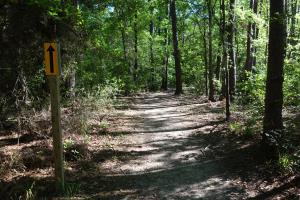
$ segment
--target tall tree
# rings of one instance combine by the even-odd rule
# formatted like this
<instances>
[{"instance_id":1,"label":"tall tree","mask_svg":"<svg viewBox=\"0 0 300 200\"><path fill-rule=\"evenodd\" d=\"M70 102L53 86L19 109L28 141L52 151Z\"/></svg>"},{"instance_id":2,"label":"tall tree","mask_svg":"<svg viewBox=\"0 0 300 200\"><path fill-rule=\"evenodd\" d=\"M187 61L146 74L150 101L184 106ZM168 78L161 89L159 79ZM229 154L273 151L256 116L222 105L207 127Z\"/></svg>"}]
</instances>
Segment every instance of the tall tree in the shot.
<instances>
[{"instance_id":1,"label":"tall tree","mask_svg":"<svg viewBox=\"0 0 300 200\"><path fill-rule=\"evenodd\" d=\"M133 27L134 31L134 72L133 74L135 84L137 81L138 63L138 30L137 26L138 14L136 9L134 17L134 29Z\"/></svg>"},{"instance_id":2,"label":"tall tree","mask_svg":"<svg viewBox=\"0 0 300 200\"><path fill-rule=\"evenodd\" d=\"M175 63L175 67L176 89L175 94L178 95L179 95L183 92L182 89L182 78L181 61L181 57L178 42L177 20L176 7L176 0L170 0L170 14L172 25L173 44L173 51Z\"/></svg>"},{"instance_id":3,"label":"tall tree","mask_svg":"<svg viewBox=\"0 0 300 200\"><path fill-rule=\"evenodd\" d=\"M127 78L125 80L125 94L127 95L130 93L129 88L129 77L131 77L131 71L130 62L128 58L128 50L127 41L127 37L126 33L128 24L127 20L128 19L124 17L125 15L124 9L121 5L119 9L119 7L116 7L116 11L118 15L118 19L121 21L120 26L121 37L122 43L123 56L123 60L122 61L125 73Z\"/></svg>"},{"instance_id":4,"label":"tall tree","mask_svg":"<svg viewBox=\"0 0 300 200\"><path fill-rule=\"evenodd\" d=\"M211 101L215 101L215 92L214 79L214 75L213 56L213 46L212 44L213 40L212 36L213 22L213 9L212 0L206 0L207 7L208 11L208 70L209 88L209 100Z\"/></svg>"},{"instance_id":5,"label":"tall tree","mask_svg":"<svg viewBox=\"0 0 300 200\"><path fill-rule=\"evenodd\" d=\"M70 95L71 99L75 99L75 95L76 79L76 71L74 67L72 67L70 71L70 73L68 77L69 86L70 90ZM79 0L74 0L73 3L73 4L76 8L78 12L79 9ZM61 1L62 6L64 3L64 1L62 0Z\"/></svg>"},{"instance_id":6,"label":"tall tree","mask_svg":"<svg viewBox=\"0 0 300 200\"><path fill-rule=\"evenodd\" d=\"M273 154L277 152L276 147L270 141L268 136L275 138L274 131L281 130L283 129L282 113L283 101L283 84L284 80L283 71L285 54L286 40L287 35L286 32L286 19L284 5L284 0L270 0L270 10L269 33L269 44L268 48L269 54L268 58L267 75L266 85L265 104L265 109L263 125L263 142L269 152Z\"/></svg>"},{"instance_id":7,"label":"tall tree","mask_svg":"<svg viewBox=\"0 0 300 200\"><path fill-rule=\"evenodd\" d=\"M247 43L246 56L246 60L244 68L245 69L245 73L250 72L252 72L253 68L256 64L256 55L255 57L256 50L255 46L253 44L253 40L256 39L257 39L258 33L258 29L256 25L256 23L252 22L252 19L249 23L248 21L247 36ZM250 0L250 9L254 12L252 13L257 14L258 10L258 0Z\"/></svg>"},{"instance_id":8,"label":"tall tree","mask_svg":"<svg viewBox=\"0 0 300 200\"><path fill-rule=\"evenodd\" d=\"M295 37L296 21L296 17L298 6L298 0L291 0L290 4L291 8L290 10L292 11L290 12L291 18L291 25L289 33L289 35L291 38ZM294 43L295 41L293 38L291 42Z\"/></svg>"},{"instance_id":9,"label":"tall tree","mask_svg":"<svg viewBox=\"0 0 300 200\"><path fill-rule=\"evenodd\" d=\"M288 35L288 44L292 46L290 47L295 47L296 44L297 46L297 37L296 33L297 21L296 17L298 6L298 0L291 0L290 3L290 5L286 5L287 7L290 6L290 10L288 14L288 16L290 19L290 25ZM288 58L292 58L293 48L290 48L290 49L287 55Z\"/></svg>"},{"instance_id":10,"label":"tall tree","mask_svg":"<svg viewBox=\"0 0 300 200\"><path fill-rule=\"evenodd\" d=\"M168 74L169 56L169 34L168 27L165 27L164 30L164 49L163 67L162 74L162 82L161 89L163 90L167 90L168 88ZM169 0L165 0L165 12L166 18L168 21L169 17Z\"/></svg>"},{"instance_id":11,"label":"tall tree","mask_svg":"<svg viewBox=\"0 0 300 200\"><path fill-rule=\"evenodd\" d=\"M222 61L223 74L222 87L222 95L225 96L226 104L226 110L225 108L226 114L226 120L228 121L230 118L231 113L230 112L230 87L228 63L228 46L225 38L226 38L226 34L231 34L226 31L226 15L225 4L225 0L221 0L220 4L221 16L221 32L224 34L221 34L222 52L223 52Z\"/></svg>"},{"instance_id":12,"label":"tall tree","mask_svg":"<svg viewBox=\"0 0 300 200\"><path fill-rule=\"evenodd\" d=\"M228 46L229 60L228 65L229 63L229 89L230 97L232 100L235 94L236 80L236 56L234 39L235 33L235 10L234 12L235 6L235 0L230 0L229 9L229 15L228 32L227 37L228 35Z\"/></svg>"},{"instance_id":13,"label":"tall tree","mask_svg":"<svg viewBox=\"0 0 300 200\"><path fill-rule=\"evenodd\" d=\"M150 45L149 46L150 54L149 58L150 57L151 74L151 84L150 89L153 90L155 89L154 82L155 82L154 78L155 78L154 59L153 44L154 31L154 27L153 14L154 8L151 4L151 0L147 1L150 3L150 11L149 9L150 14L149 31L150 37L149 41Z\"/></svg>"},{"instance_id":14,"label":"tall tree","mask_svg":"<svg viewBox=\"0 0 300 200\"><path fill-rule=\"evenodd\" d=\"M205 94L208 98L209 93L208 86L208 69L209 65L208 67L207 54L207 41L206 34L207 36L206 24L204 25L203 34L203 47L204 45L203 51L204 63L205 71L204 75L205 81ZM199 27L200 29L200 24ZM204 22L205 24L205 21Z\"/></svg>"}]
</instances>

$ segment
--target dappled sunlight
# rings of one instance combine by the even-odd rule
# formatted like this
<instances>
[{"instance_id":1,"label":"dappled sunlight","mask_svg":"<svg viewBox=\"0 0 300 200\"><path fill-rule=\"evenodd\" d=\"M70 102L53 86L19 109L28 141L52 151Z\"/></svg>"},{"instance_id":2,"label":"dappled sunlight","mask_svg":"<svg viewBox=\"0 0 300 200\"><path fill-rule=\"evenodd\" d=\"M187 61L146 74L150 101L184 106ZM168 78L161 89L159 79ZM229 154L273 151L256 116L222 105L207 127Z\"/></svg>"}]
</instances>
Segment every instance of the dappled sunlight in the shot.
<instances>
[{"instance_id":1,"label":"dappled sunlight","mask_svg":"<svg viewBox=\"0 0 300 200\"><path fill-rule=\"evenodd\" d=\"M157 97L152 93L150 99L144 93L143 98L132 101L146 101L150 105L153 98L155 101L155 106L160 107L160 104L169 104L174 106L170 108L155 108L138 110L126 109L112 113L103 124L94 119L88 145L82 149L78 147L73 152L82 152L83 157L77 158L66 153L68 160L65 167L66 175L71 182L80 182L82 197L94 199L199 199L221 199L225 196L234 199L240 199L255 196L244 185L242 178L250 176L257 177L257 168L261 161L253 157L258 154L259 148L246 140L240 140L233 136L227 135L227 129L220 111L211 112L216 106L219 110L223 109L216 103L212 106L206 103L194 103L184 104L185 98L176 98L170 93L158 93ZM32 180L43 182L53 175L53 168L41 165L42 169L38 169L39 164L35 164L29 173ZM16 179L17 182L28 181L23 179ZM140 103L135 103L134 107L139 107ZM102 125L105 131L99 129Z\"/></svg>"},{"instance_id":2,"label":"dappled sunlight","mask_svg":"<svg viewBox=\"0 0 300 200\"><path fill-rule=\"evenodd\" d=\"M194 200L253 199L258 200L279 199L300 199L300 0L95 0L0 0L0 200L86 199L117 200Z\"/></svg>"},{"instance_id":3,"label":"dappled sunlight","mask_svg":"<svg viewBox=\"0 0 300 200\"><path fill-rule=\"evenodd\" d=\"M164 168L167 166L165 160L166 153L155 153L157 154L153 154L142 156L144 157L136 160L131 160L130 162L126 163L124 163L120 169L122 172L127 173L138 173L150 171Z\"/></svg>"},{"instance_id":4,"label":"dappled sunlight","mask_svg":"<svg viewBox=\"0 0 300 200\"><path fill-rule=\"evenodd\" d=\"M179 196L179 198L196 199L202 198L209 199L224 199L224 196L227 195L231 194L231 197L238 197L236 196L235 196L233 191L235 191L239 193L241 192L239 188L239 186L233 184L231 180L223 180L222 178L212 177L213 178L209 178L206 182L202 183L192 184L187 186L176 188L175 191L169 193L164 195L167 198L171 198L177 196Z\"/></svg>"},{"instance_id":5,"label":"dappled sunlight","mask_svg":"<svg viewBox=\"0 0 300 200\"><path fill-rule=\"evenodd\" d=\"M216 199L220 196L227 195L235 197L240 197L247 194L242 186L235 184L235 174L240 172L240 164L246 162L248 158L246 157L238 161L233 159L228 155L223 153L222 148L232 148L229 140L220 137L215 132L221 132L223 120L222 113L211 113L209 109L221 109L219 104L210 105L206 103L196 102L183 103L184 98L176 98L170 94L166 93L160 93L156 94L143 94L143 96L134 99L134 105L127 110L123 110L122 117L129 121L122 125L130 127L117 126L116 128L128 129L123 139L114 149L108 152L94 152L98 161L104 160L97 163L97 169L106 183L113 181L113 186L107 187L108 192L117 189L121 191L136 190L140 197L146 198L162 198L171 199L176 197L184 199L190 199L207 198ZM130 120L136 120L134 127ZM198 113L199 109L203 109L204 113ZM250 147L245 145L245 151ZM121 193L126 196L126 192ZM238 149L237 145L234 149ZM163 107L173 105L170 107Z\"/></svg>"}]
</instances>

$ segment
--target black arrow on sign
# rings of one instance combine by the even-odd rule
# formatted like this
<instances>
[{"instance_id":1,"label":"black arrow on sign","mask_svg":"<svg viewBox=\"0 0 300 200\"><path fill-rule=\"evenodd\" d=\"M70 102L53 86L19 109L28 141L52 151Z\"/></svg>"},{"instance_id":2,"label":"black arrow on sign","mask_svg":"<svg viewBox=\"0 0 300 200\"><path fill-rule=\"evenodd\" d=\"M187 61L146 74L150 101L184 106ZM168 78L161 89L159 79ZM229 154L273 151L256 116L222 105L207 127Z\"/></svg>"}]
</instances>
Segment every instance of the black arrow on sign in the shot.
<instances>
[{"instance_id":1,"label":"black arrow on sign","mask_svg":"<svg viewBox=\"0 0 300 200\"><path fill-rule=\"evenodd\" d=\"M48 49L46 50L49 52L50 62L50 73L54 73L54 63L53 52L56 50L50 45Z\"/></svg>"}]
</instances>

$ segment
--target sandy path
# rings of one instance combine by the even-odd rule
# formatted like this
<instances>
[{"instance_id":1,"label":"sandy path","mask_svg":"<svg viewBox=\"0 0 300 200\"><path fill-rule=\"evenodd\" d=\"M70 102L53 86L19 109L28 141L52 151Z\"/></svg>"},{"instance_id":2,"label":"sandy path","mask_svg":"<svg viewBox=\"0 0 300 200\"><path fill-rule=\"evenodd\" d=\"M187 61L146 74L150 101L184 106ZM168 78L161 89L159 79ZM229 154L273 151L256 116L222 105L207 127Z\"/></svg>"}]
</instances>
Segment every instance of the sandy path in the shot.
<instances>
[{"instance_id":1,"label":"sandy path","mask_svg":"<svg viewBox=\"0 0 300 200\"><path fill-rule=\"evenodd\" d=\"M248 195L240 183L238 173L242 173L241 166L247 165L247 157L241 162L234 158L234 150L231 146L231 142L220 136L222 130L223 112L220 103L207 103L203 100L185 96L177 97L170 93L153 93L151 94L144 94L134 98L130 109L119 111L120 118L131 119L117 127L115 131L121 130L124 135L121 144L114 148L114 154L118 158L108 160L101 165L102 176L101 180L104 184L101 193L90 197L94 198L115 199L242 199ZM225 146L228 150L224 152Z\"/></svg>"}]
</instances>

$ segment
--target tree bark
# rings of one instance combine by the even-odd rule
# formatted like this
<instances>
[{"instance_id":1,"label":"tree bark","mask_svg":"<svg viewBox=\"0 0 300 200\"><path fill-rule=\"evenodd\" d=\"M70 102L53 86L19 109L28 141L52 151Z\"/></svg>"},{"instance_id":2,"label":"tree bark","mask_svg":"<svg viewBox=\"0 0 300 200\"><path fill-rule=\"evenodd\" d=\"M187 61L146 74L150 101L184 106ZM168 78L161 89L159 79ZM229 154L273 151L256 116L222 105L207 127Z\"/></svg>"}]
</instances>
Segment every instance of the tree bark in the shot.
<instances>
[{"instance_id":1,"label":"tree bark","mask_svg":"<svg viewBox=\"0 0 300 200\"><path fill-rule=\"evenodd\" d=\"M290 22L289 38L288 42L293 46L297 44L296 33L295 35L296 31L296 17L298 4L298 0L291 0L290 5L290 15L289 15L291 19L290 20L291 24ZM288 55L289 59L292 55L292 52L290 51Z\"/></svg>"},{"instance_id":2,"label":"tree bark","mask_svg":"<svg viewBox=\"0 0 300 200\"><path fill-rule=\"evenodd\" d=\"M170 14L172 25L173 44L173 49L175 64L175 69L176 85L176 89L175 94L178 95L182 94L182 78L181 63L181 59L180 52L178 44L178 37L177 24L176 5L175 0L170 0Z\"/></svg>"},{"instance_id":3,"label":"tree bark","mask_svg":"<svg viewBox=\"0 0 300 200\"><path fill-rule=\"evenodd\" d=\"M246 56L246 60L244 68L245 70L245 74L248 72L252 72L253 70L253 68L256 64L256 59L255 52L256 54L256 49L253 44L253 40L258 38L258 29L255 23L251 22L248 23L247 34L247 45ZM257 14L258 10L258 0L250 0L250 9L255 13L253 14ZM246 79L246 76L245 77Z\"/></svg>"},{"instance_id":4,"label":"tree bark","mask_svg":"<svg viewBox=\"0 0 300 200\"><path fill-rule=\"evenodd\" d=\"M169 56L169 35L167 26L164 30L165 37L164 44L164 52L163 65L162 82L161 89L166 91L168 88L168 74ZM166 8L166 18L169 19L169 0L165 0Z\"/></svg>"},{"instance_id":5,"label":"tree bark","mask_svg":"<svg viewBox=\"0 0 300 200\"><path fill-rule=\"evenodd\" d=\"M267 150L270 154L277 154L277 148L271 143L267 134L274 136L272 131L281 130L283 129L282 113L283 101L283 84L284 80L283 71L285 55L286 39L287 36L286 31L286 19L284 5L284 0L270 0L270 6L269 39L269 44L268 48L269 54L268 58L267 75L266 85L265 104L265 109L263 125L263 143L265 147L268 147Z\"/></svg>"},{"instance_id":6,"label":"tree bark","mask_svg":"<svg viewBox=\"0 0 300 200\"><path fill-rule=\"evenodd\" d=\"M212 56L212 39L213 19L213 13L212 0L206 0L208 12L208 51L208 70L209 88L209 100L211 101L215 101L215 95L214 76L214 67L212 61L213 57L212 59L213 54Z\"/></svg>"},{"instance_id":7,"label":"tree bark","mask_svg":"<svg viewBox=\"0 0 300 200\"><path fill-rule=\"evenodd\" d=\"M223 56L222 61L223 71L222 90L222 94L225 98L226 103L225 107L226 115L226 120L229 121L230 119L231 114L230 111L230 81L228 65L228 46L225 39L226 37L226 35L222 34L224 35L221 35L222 44ZM225 0L222 0L220 5L222 12L222 23L221 28L223 33L225 33L230 34L226 32L226 17L225 4Z\"/></svg>"},{"instance_id":8,"label":"tree bark","mask_svg":"<svg viewBox=\"0 0 300 200\"><path fill-rule=\"evenodd\" d=\"M137 79L138 65L138 37L137 22L138 18L137 15L137 10L134 17L134 72L133 74L134 82L137 83Z\"/></svg>"},{"instance_id":9,"label":"tree bark","mask_svg":"<svg viewBox=\"0 0 300 200\"><path fill-rule=\"evenodd\" d=\"M127 59L127 50L126 43L125 32L125 28L122 28L121 33L122 40L123 52L123 56L124 64L127 65L128 64Z\"/></svg>"},{"instance_id":10,"label":"tree bark","mask_svg":"<svg viewBox=\"0 0 300 200\"><path fill-rule=\"evenodd\" d=\"M69 82L70 86L70 97L73 99L75 99L75 94L76 96L75 92L76 86L76 70L74 67L71 69ZM78 10L80 9L79 4L79 0L74 0L73 3L73 4L76 8ZM60 3L63 4L63 1Z\"/></svg>"},{"instance_id":11,"label":"tree bark","mask_svg":"<svg viewBox=\"0 0 300 200\"><path fill-rule=\"evenodd\" d=\"M235 27L235 15L234 10L235 4L235 0L230 0L230 9L229 14L228 33L228 42L229 60L228 64L229 72L229 87L230 99L233 100L235 94L236 82L236 55L234 43Z\"/></svg>"},{"instance_id":12,"label":"tree bark","mask_svg":"<svg viewBox=\"0 0 300 200\"><path fill-rule=\"evenodd\" d=\"M205 93L208 98L209 93L208 88L208 66L207 51L207 46L206 31L206 27L204 24L203 37L203 41L204 49L203 47L204 51L203 53L204 58L205 72L204 71L205 85Z\"/></svg>"},{"instance_id":13,"label":"tree bark","mask_svg":"<svg viewBox=\"0 0 300 200\"><path fill-rule=\"evenodd\" d=\"M290 33L290 37L295 37L296 20L296 16L297 12L298 2L297 0L293 0L291 4L291 26Z\"/></svg>"},{"instance_id":14,"label":"tree bark","mask_svg":"<svg viewBox=\"0 0 300 200\"><path fill-rule=\"evenodd\" d=\"M222 62L221 64L222 59L220 54L222 53L220 52L219 51L217 57L216 61L215 76L216 80L220 80L220 74L221 66ZM220 46L221 48L223 47L221 46Z\"/></svg>"},{"instance_id":15,"label":"tree bark","mask_svg":"<svg viewBox=\"0 0 300 200\"><path fill-rule=\"evenodd\" d=\"M154 29L154 23L152 18L153 16L153 8L150 8L150 13L151 17L149 25L149 29L150 39L149 41L150 45L149 44L150 50L150 56L149 54L150 59L149 62L150 60L151 72L151 79L150 90L155 90L155 75L154 62L153 45Z\"/></svg>"},{"instance_id":16,"label":"tree bark","mask_svg":"<svg viewBox=\"0 0 300 200\"><path fill-rule=\"evenodd\" d=\"M123 20L123 27L121 27L121 35L123 51L123 67L125 71L126 76L125 83L125 94L126 96L129 95L130 91L130 84L131 80L130 80L132 75L131 70L131 66L130 62L128 58L128 51L126 37L126 32L127 22L125 18L124 17L124 12L122 8L120 11L120 16Z\"/></svg>"},{"instance_id":17,"label":"tree bark","mask_svg":"<svg viewBox=\"0 0 300 200\"><path fill-rule=\"evenodd\" d=\"M122 22L123 20L123 27L121 27L121 35L123 51L123 63L126 69L128 76L131 74L130 65L128 59L128 51L126 43L126 32L127 22L125 18L123 18L124 16L124 12L121 8L120 14L123 19Z\"/></svg>"}]
</instances>

